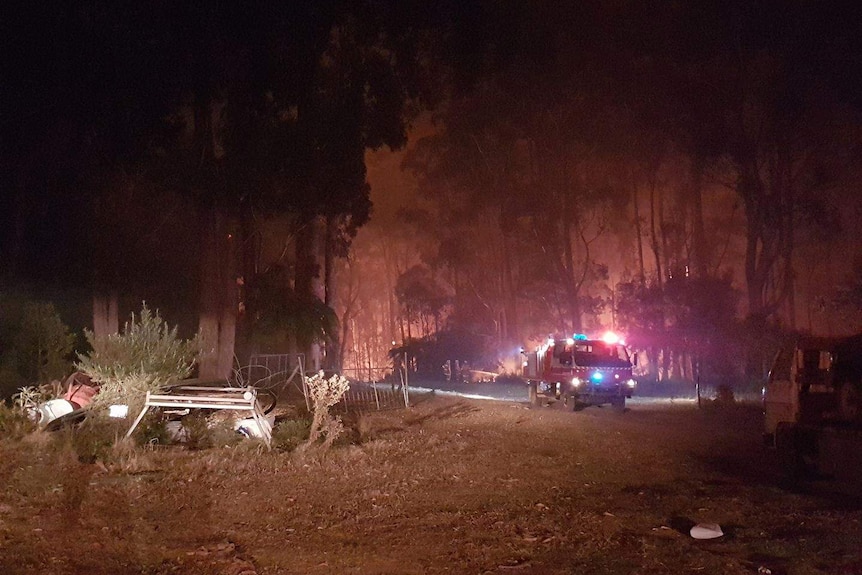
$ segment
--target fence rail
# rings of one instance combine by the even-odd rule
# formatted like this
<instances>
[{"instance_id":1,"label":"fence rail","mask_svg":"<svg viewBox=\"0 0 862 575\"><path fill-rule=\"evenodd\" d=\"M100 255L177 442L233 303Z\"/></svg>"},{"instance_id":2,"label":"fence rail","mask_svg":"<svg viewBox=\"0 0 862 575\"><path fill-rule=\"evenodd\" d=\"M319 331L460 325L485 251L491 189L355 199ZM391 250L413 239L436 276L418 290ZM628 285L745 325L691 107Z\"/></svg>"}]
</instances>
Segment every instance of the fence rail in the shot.
<instances>
[{"instance_id":1,"label":"fence rail","mask_svg":"<svg viewBox=\"0 0 862 575\"><path fill-rule=\"evenodd\" d=\"M354 381L358 381L371 384L382 382L393 378L393 370L391 366L377 367L368 366L360 368L346 368L341 371L344 376L349 378Z\"/></svg>"},{"instance_id":2,"label":"fence rail","mask_svg":"<svg viewBox=\"0 0 862 575\"><path fill-rule=\"evenodd\" d=\"M336 407L345 412L359 412L378 411L404 408L409 406L409 394L406 386L399 386L394 388L389 384L382 384L352 383L350 388Z\"/></svg>"},{"instance_id":3,"label":"fence rail","mask_svg":"<svg viewBox=\"0 0 862 575\"><path fill-rule=\"evenodd\" d=\"M341 370L341 375L351 380L350 387L334 409L344 412L361 412L399 409L409 406L409 393L405 374L399 371L394 374L391 366L379 367L367 366L360 368L350 368ZM307 407L311 409L304 369L305 359L303 354L255 354L250 357L248 365L236 370L234 380L239 385L271 390L285 388L292 384L303 393Z\"/></svg>"}]
</instances>

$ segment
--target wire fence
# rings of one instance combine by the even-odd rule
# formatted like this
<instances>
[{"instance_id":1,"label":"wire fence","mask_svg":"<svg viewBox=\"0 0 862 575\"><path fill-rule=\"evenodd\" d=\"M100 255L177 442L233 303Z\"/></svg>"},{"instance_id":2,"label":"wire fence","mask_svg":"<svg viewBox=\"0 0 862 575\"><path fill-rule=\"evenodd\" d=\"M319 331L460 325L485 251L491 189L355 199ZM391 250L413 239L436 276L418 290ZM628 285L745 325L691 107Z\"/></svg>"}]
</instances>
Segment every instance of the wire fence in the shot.
<instances>
[{"instance_id":1,"label":"wire fence","mask_svg":"<svg viewBox=\"0 0 862 575\"><path fill-rule=\"evenodd\" d=\"M340 402L336 405L336 409L345 412L361 413L365 412L402 409L409 406L409 395L408 390L404 385L393 389L387 384L369 384L360 382L351 384L350 389L345 393Z\"/></svg>"},{"instance_id":2,"label":"wire fence","mask_svg":"<svg viewBox=\"0 0 862 575\"><path fill-rule=\"evenodd\" d=\"M404 372L400 370L393 373L392 367L379 367L367 366L362 368L342 370L342 374L351 381L350 387L339 404L340 409L346 412L366 412L405 408L409 406L409 390Z\"/></svg>"},{"instance_id":3,"label":"wire fence","mask_svg":"<svg viewBox=\"0 0 862 575\"><path fill-rule=\"evenodd\" d=\"M391 366L380 367L366 366L361 368L345 369L339 373L350 380L350 387L335 409L344 412L365 412L404 408L409 406L409 393L406 376L402 370L393 371ZM231 384L240 387L254 387L258 389L271 391L280 396L289 395L292 391L301 393L307 408L311 409L305 370L305 354L255 354L249 357L248 364L235 369Z\"/></svg>"}]
</instances>

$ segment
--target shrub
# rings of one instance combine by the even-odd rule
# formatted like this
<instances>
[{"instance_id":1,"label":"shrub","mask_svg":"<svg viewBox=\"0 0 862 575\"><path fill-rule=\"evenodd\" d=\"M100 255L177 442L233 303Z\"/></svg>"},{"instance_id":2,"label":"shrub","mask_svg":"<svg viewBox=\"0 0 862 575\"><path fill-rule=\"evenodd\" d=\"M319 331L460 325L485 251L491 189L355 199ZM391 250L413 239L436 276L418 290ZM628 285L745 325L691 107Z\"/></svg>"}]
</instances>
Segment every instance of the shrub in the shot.
<instances>
[{"instance_id":1,"label":"shrub","mask_svg":"<svg viewBox=\"0 0 862 575\"><path fill-rule=\"evenodd\" d=\"M0 438L20 439L29 433L36 430L36 423L29 417L25 411L15 407L8 407L4 404L0 402Z\"/></svg>"},{"instance_id":2,"label":"shrub","mask_svg":"<svg viewBox=\"0 0 862 575\"><path fill-rule=\"evenodd\" d=\"M233 418L223 416L218 413L208 414L198 411L185 416L180 420L182 432L182 438L180 442L187 448L193 450L203 450L215 447L237 445L244 437L233 428Z\"/></svg>"},{"instance_id":3,"label":"shrub","mask_svg":"<svg viewBox=\"0 0 862 575\"><path fill-rule=\"evenodd\" d=\"M172 434L168 427L166 419L161 414L150 410L145 415L133 433L132 438L136 443L154 445L166 445L173 442Z\"/></svg>"},{"instance_id":4,"label":"shrub","mask_svg":"<svg viewBox=\"0 0 862 575\"><path fill-rule=\"evenodd\" d=\"M0 399L9 398L20 386L46 383L53 379L61 379L72 369L71 357L75 339L61 319L53 304L0 292Z\"/></svg>"},{"instance_id":5,"label":"shrub","mask_svg":"<svg viewBox=\"0 0 862 575\"><path fill-rule=\"evenodd\" d=\"M273 430L272 442L274 447L286 451L291 451L295 449L308 439L311 423L308 419L295 419L293 420L286 420L278 423Z\"/></svg>"},{"instance_id":6,"label":"shrub","mask_svg":"<svg viewBox=\"0 0 862 575\"><path fill-rule=\"evenodd\" d=\"M720 405L727 406L734 405L736 402L734 394L732 387L728 385L723 384L718 386L716 395L715 402Z\"/></svg>"},{"instance_id":7,"label":"shrub","mask_svg":"<svg viewBox=\"0 0 862 575\"><path fill-rule=\"evenodd\" d=\"M20 387L16 394L12 396L13 407L26 414L38 408L39 405L50 398L43 388L32 386Z\"/></svg>"},{"instance_id":8,"label":"shrub","mask_svg":"<svg viewBox=\"0 0 862 575\"><path fill-rule=\"evenodd\" d=\"M182 340L177 337L177 327L170 328L159 315L158 311L152 313L144 303L138 319L133 314L121 333L98 337L86 329L85 334L92 348L91 353L80 357L76 367L100 385L100 392L94 399L93 406L105 406L115 404L127 404L133 413L142 406L147 391L155 391L170 381L184 379L191 374L199 350L198 339Z\"/></svg>"},{"instance_id":9,"label":"shrub","mask_svg":"<svg viewBox=\"0 0 862 575\"><path fill-rule=\"evenodd\" d=\"M336 373L327 379L322 371L306 379L309 394L312 401L313 414L307 445L311 446L317 444L322 440L321 446L324 450L329 448L332 444L344 430L340 417L330 415L329 409L337 403L349 389L349 383L348 379Z\"/></svg>"},{"instance_id":10,"label":"shrub","mask_svg":"<svg viewBox=\"0 0 862 575\"><path fill-rule=\"evenodd\" d=\"M92 414L77 425L69 427L63 431L68 435L68 440L72 449L76 455L79 462L90 464L99 461L105 462L110 460L116 444L124 437L129 425L125 420L104 417L96 417Z\"/></svg>"}]
</instances>

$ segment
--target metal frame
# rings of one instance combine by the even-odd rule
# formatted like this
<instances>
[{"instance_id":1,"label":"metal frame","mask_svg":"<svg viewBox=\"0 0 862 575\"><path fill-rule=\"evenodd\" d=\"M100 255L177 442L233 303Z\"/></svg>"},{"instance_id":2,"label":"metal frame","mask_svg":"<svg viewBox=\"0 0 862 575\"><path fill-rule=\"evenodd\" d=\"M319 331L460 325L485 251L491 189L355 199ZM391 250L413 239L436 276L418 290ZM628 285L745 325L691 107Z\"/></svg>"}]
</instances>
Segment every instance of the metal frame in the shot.
<instances>
[{"instance_id":1,"label":"metal frame","mask_svg":"<svg viewBox=\"0 0 862 575\"><path fill-rule=\"evenodd\" d=\"M148 410L154 407L163 407L181 409L204 409L248 411L260 429L267 447L271 449L272 427L263 413L257 400L257 392L253 387L237 388L220 388L193 386L180 386L171 388L172 394L155 394L147 392L144 406L125 436L130 437Z\"/></svg>"}]
</instances>

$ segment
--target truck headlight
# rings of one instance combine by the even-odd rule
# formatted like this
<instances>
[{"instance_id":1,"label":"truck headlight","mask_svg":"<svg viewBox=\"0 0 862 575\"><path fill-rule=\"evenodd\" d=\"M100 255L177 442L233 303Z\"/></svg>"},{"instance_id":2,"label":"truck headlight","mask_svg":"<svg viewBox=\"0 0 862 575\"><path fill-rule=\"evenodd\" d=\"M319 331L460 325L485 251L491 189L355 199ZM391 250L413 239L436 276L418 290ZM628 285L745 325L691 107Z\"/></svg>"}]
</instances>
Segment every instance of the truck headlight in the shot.
<instances>
[{"instance_id":1,"label":"truck headlight","mask_svg":"<svg viewBox=\"0 0 862 575\"><path fill-rule=\"evenodd\" d=\"M629 388L633 388L635 387L637 383L636 380L632 379L628 379L626 382L626 384Z\"/></svg>"},{"instance_id":2,"label":"truck headlight","mask_svg":"<svg viewBox=\"0 0 862 575\"><path fill-rule=\"evenodd\" d=\"M573 387L578 388L581 384L582 382L580 378L578 377L574 377L571 382Z\"/></svg>"}]
</instances>

